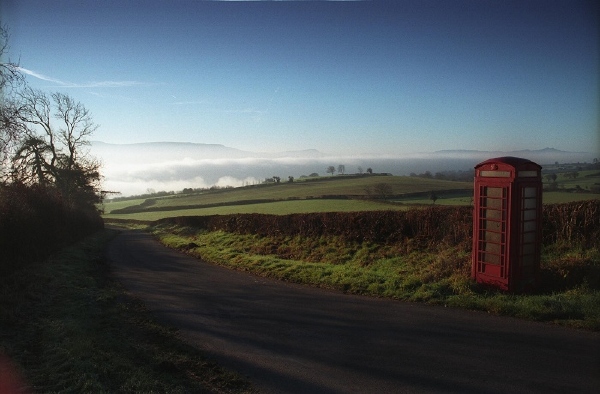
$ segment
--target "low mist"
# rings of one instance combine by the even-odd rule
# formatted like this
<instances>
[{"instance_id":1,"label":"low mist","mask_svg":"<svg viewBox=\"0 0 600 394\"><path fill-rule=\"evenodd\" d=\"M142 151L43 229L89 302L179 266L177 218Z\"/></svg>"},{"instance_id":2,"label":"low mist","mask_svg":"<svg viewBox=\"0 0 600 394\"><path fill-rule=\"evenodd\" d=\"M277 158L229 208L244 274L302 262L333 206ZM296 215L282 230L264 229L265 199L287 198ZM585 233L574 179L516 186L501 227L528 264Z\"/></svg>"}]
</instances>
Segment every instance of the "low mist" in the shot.
<instances>
[{"instance_id":1,"label":"low mist","mask_svg":"<svg viewBox=\"0 0 600 394\"><path fill-rule=\"evenodd\" d=\"M548 148L534 151L504 152L460 151L442 151L429 153L393 156L339 156L326 154L313 150L283 152L274 154L249 152L218 145L182 143L146 143L121 145L92 142L91 154L103 162L104 190L119 192L124 196L144 194L150 189L157 191L180 191L186 188L209 188L213 186L223 187L230 186L235 187L262 183L267 178L277 176L286 182L290 176L296 179L316 173L322 176L331 176L327 171L328 166L334 166L337 171L339 165L344 165L346 174L366 172L370 167L374 173L390 173L394 175L407 175L414 173L449 171L471 171L476 164L491 157L506 156L524 157L540 164L560 162L584 162L593 160L592 154L566 152Z\"/></svg>"}]
</instances>

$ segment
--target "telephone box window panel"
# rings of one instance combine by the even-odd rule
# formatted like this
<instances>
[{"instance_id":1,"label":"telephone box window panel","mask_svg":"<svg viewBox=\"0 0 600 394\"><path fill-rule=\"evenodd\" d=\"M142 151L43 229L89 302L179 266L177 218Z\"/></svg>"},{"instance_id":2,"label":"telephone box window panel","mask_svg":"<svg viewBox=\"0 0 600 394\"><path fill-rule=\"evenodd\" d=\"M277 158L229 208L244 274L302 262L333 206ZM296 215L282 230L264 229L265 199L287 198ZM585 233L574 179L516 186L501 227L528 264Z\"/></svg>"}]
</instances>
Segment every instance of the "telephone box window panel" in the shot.
<instances>
[{"instance_id":1,"label":"telephone box window panel","mask_svg":"<svg viewBox=\"0 0 600 394\"><path fill-rule=\"evenodd\" d=\"M510 177L510 175L511 175L509 171L480 171L480 176L485 177Z\"/></svg>"}]
</instances>

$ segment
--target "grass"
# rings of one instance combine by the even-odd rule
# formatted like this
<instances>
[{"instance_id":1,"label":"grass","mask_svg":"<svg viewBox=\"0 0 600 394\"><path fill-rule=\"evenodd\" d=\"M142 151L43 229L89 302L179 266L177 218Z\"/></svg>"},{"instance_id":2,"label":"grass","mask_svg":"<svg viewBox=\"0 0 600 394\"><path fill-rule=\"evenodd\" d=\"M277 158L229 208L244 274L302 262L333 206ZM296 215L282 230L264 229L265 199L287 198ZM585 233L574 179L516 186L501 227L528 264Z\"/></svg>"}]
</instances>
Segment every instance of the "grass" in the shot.
<instances>
[{"instance_id":1,"label":"grass","mask_svg":"<svg viewBox=\"0 0 600 394\"><path fill-rule=\"evenodd\" d=\"M320 202L322 197L342 196L346 198L351 196L366 197L369 193L373 194L375 185L383 183L389 185L391 194L398 195L409 193L425 193L431 191L466 189L472 188L472 184L467 182L457 182L410 177L392 176L366 176L361 178L331 177L322 177L315 180L246 187L203 192L199 193L164 197L149 199L147 203L140 207L146 211L152 211L164 209L200 208L204 206L218 204L228 204L234 206L244 201L266 201L299 199L308 202L315 198ZM112 211L130 206L140 205L141 201L137 199L135 203L129 201L107 202L103 205L105 211L109 216Z\"/></svg>"},{"instance_id":2,"label":"grass","mask_svg":"<svg viewBox=\"0 0 600 394\"><path fill-rule=\"evenodd\" d=\"M406 206L398 205L392 205L385 202L362 200L347 200L318 199L314 200L295 200L243 205L236 205L217 207L159 211L153 211L125 214L106 214L102 216L108 220L113 219L156 220L167 217L184 216L223 215L227 214L248 213L259 213L283 215L294 213L327 212L351 212L394 209L403 210L408 208Z\"/></svg>"},{"instance_id":3,"label":"grass","mask_svg":"<svg viewBox=\"0 0 600 394\"><path fill-rule=\"evenodd\" d=\"M367 195L366 189L373 188L376 184L385 183L391 187L391 194L397 194L446 190L472 188L472 184L467 182L457 182L401 176L371 176L358 178L332 177L322 177L312 181L295 182L249 187L222 190L214 192L157 199L155 205L160 206L204 204L261 199L283 199L296 198L303 199L312 197L331 196L363 196Z\"/></svg>"},{"instance_id":4,"label":"grass","mask_svg":"<svg viewBox=\"0 0 600 394\"><path fill-rule=\"evenodd\" d=\"M167 217L179 216L218 215L241 213L269 213L281 215L296 213L321 212L343 212L400 209L405 209L409 206L433 205L427 194L431 191L436 191L438 198L435 205L472 205L472 182L458 182L402 176L372 176L357 178L333 177L322 177L315 180L237 188L155 198L108 202L103 205L105 219L155 220ZM573 202L600 198L598 194L569 192L562 189L543 193L543 203L548 204ZM385 183L391 187L392 203L380 200L365 200L368 191L373 192L375 185ZM582 171L579 180L569 180L561 174L557 181L561 187L582 182L583 187L587 187L597 180L593 171ZM117 214L117 210L127 207L138 207L138 212ZM362 199L349 199L349 197L359 197ZM255 202L251 204L243 204L248 201Z\"/></svg>"},{"instance_id":5,"label":"grass","mask_svg":"<svg viewBox=\"0 0 600 394\"><path fill-rule=\"evenodd\" d=\"M106 230L58 254L49 260L25 266L0 278L0 355L6 354L17 367L33 392L88 392L101 393L124 392L252 392L252 388L245 381L204 358L200 352L178 339L176 329L158 324L140 301L129 296L111 276L102 256L103 245L115 235L114 231Z\"/></svg>"},{"instance_id":6,"label":"grass","mask_svg":"<svg viewBox=\"0 0 600 394\"><path fill-rule=\"evenodd\" d=\"M597 170L589 170L577 171L578 175L576 178L571 178L565 175L572 171L570 170L565 171L557 173L557 177L556 182L559 187L570 188L575 188L578 184L582 189L587 189L591 186L600 183L600 171L596 169ZM544 178L543 180L545 185L549 184L548 180Z\"/></svg>"},{"instance_id":7,"label":"grass","mask_svg":"<svg viewBox=\"0 0 600 394\"><path fill-rule=\"evenodd\" d=\"M110 212L110 210L120 209L135 205L138 205L144 202L144 199L133 199L129 200L104 202L101 207L105 212Z\"/></svg>"},{"instance_id":8,"label":"grass","mask_svg":"<svg viewBox=\"0 0 600 394\"><path fill-rule=\"evenodd\" d=\"M434 204L432 200L428 198L417 198L419 197L396 200L394 201L398 203L414 206L425 205L435 205L459 206L464 206L473 205L472 197L449 197L447 198L441 197L436 200Z\"/></svg>"},{"instance_id":9,"label":"grass","mask_svg":"<svg viewBox=\"0 0 600 394\"><path fill-rule=\"evenodd\" d=\"M600 194L582 193L577 193L562 191L547 191L542 194L543 204L550 204L565 203L598 199L600 199ZM472 195L471 197L451 197L447 198L441 197L436 200L435 205L448 205L452 206L461 205L473 205ZM400 203L415 205L431 205L432 201L427 198L408 198L406 199L395 200Z\"/></svg>"},{"instance_id":10,"label":"grass","mask_svg":"<svg viewBox=\"0 0 600 394\"><path fill-rule=\"evenodd\" d=\"M238 235L220 231L212 232L162 225L151 229L163 243L214 263L234 269L248 271L261 275L308 285L336 289L349 293L430 303L455 307L487 311L491 313L600 331L600 251L596 248L588 249L545 247L542 260L542 274L548 283L535 294L522 295L508 294L483 288L470 280L470 253L465 247L440 245L432 250L417 249L410 244L388 245L346 242L337 237L304 238L300 237L261 237L254 235Z\"/></svg>"},{"instance_id":11,"label":"grass","mask_svg":"<svg viewBox=\"0 0 600 394\"><path fill-rule=\"evenodd\" d=\"M584 193L577 193L561 191L547 191L549 192L544 192L542 196L544 204L548 204L565 203L583 201L600 199L600 194Z\"/></svg>"}]
</instances>

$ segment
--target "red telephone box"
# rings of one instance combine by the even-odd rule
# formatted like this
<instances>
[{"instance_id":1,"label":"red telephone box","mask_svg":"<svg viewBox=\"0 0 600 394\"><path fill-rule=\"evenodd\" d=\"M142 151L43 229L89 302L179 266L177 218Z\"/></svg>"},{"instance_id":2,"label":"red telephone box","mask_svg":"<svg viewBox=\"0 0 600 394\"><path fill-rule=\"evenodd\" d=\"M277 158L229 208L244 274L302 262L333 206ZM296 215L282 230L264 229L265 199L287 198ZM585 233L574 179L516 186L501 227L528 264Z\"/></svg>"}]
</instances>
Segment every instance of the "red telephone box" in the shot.
<instances>
[{"instance_id":1,"label":"red telephone box","mask_svg":"<svg viewBox=\"0 0 600 394\"><path fill-rule=\"evenodd\" d=\"M501 157L487 160L475 166L474 193L472 276L477 282L510 291L522 291L530 289L535 285L539 270L541 242L542 187L541 166L526 159L511 157Z\"/></svg>"}]
</instances>

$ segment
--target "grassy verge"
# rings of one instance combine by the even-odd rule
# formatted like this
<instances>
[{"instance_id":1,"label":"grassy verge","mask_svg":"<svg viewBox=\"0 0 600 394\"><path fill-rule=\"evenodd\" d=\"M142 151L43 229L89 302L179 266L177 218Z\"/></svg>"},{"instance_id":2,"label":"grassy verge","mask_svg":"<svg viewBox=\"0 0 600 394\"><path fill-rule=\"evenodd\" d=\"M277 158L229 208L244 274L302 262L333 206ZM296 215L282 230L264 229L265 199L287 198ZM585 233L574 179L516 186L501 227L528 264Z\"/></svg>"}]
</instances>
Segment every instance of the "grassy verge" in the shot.
<instances>
[{"instance_id":1,"label":"grassy verge","mask_svg":"<svg viewBox=\"0 0 600 394\"><path fill-rule=\"evenodd\" d=\"M348 242L333 236L314 238L290 237L264 237L226 233L221 231L209 232L169 225L153 226L152 231L165 244L214 263L279 279L316 286L341 290L350 293L415 301L486 311L492 313L600 331L600 252L597 248L587 249L555 246L544 250L542 261L543 286L536 294L520 295L506 294L481 288L470 280L470 252L463 247L440 246L435 250L424 251L410 243L386 245L371 243Z\"/></svg>"},{"instance_id":2,"label":"grassy verge","mask_svg":"<svg viewBox=\"0 0 600 394\"><path fill-rule=\"evenodd\" d=\"M251 386L239 377L222 369L204 358L200 352L178 339L175 329L156 323L141 302L127 295L117 282L112 279L102 256L103 245L116 233L107 229L66 250L46 261L28 265L0 278L0 355L6 354L17 367L30 389L36 392L225 392L252 392Z\"/></svg>"}]
</instances>

